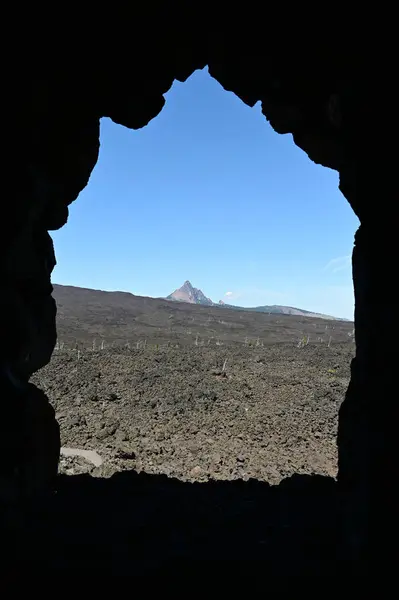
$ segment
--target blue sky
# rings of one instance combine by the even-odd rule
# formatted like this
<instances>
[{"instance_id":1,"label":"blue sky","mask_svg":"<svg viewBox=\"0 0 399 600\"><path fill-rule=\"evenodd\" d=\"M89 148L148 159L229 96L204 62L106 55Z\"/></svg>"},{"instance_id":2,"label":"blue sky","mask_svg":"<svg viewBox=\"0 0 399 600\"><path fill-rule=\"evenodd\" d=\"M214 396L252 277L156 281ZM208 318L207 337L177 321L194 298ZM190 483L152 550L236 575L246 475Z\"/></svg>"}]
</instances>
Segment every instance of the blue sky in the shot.
<instances>
[{"instance_id":1,"label":"blue sky","mask_svg":"<svg viewBox=\"0 0 399 600\"><path fill-rule=\"evenodd\" d=\"M186 83L176 82L167 94L165 108L148 126L138 131L127 130L107 119L102 119L100 156L87 187L70 207L70 217L66 227L53 233L58 263L53 274L53 282L107 290L122 290L145 296L166 296L188 279L216 302L220 299L242 306L282 304L349 318L353 318L353 296L350 263L350 256L358 220L339 191L337 173L312 163L304 152L295 146L290 135L277 135L262 116L259 104L251 109L212 79L206 70L196 72Z\"/></svg>"}]
</instances>

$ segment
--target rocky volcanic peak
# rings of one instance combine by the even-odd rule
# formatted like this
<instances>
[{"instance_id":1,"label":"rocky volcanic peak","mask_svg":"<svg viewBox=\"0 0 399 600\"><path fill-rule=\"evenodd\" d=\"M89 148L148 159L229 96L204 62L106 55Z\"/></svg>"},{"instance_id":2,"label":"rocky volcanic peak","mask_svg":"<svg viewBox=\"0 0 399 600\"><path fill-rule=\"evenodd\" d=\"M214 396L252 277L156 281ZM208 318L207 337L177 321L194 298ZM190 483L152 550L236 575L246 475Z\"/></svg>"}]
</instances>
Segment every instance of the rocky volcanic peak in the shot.
<instances>
[{"instance_id":1,"label":"rocky volcanic peak","mask_svg":"<svg viewBox=\"0 0 399 600\"><path fill-rule=\"evenodd\" d=\"M210 299L205 296L201 290L193 287L190 281L187 280L181 287L177 289L171 294L167 298L168 300L172 300L190 303L193 304L199 304L208 306L212 306L215 304Z\"/></svg>"}]
</instances>

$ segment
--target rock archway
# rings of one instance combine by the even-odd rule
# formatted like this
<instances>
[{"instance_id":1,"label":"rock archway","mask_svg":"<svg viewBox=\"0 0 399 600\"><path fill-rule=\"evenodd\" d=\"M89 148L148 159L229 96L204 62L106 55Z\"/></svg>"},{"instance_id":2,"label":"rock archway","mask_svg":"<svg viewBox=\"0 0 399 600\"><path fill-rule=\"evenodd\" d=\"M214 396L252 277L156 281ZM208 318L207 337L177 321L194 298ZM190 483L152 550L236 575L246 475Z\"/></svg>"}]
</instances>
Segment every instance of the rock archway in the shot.
<instances>
[{"instance_id":1,"label":"rock archway","mask_svg":"<svg viewBox=\"0 0 399 600\"><path fill-rule=\"evenodd\" d=\"M393 473L396 469L392 429L396 414L394 374L397 367L397 352L391 325L392 314L386 296L395 269L397 252L393 237L394 155L386 150L389 130L394 138L398 123L392 119L394 98L388 78L382 86L379 70L390 65L381 48L374 52L372 65L366 52L360 61L347 39L327 35L310 37L306 45L297 34L283 45L271 30L267 36L257 28L209 27L204 18L195 30L190 15L177 19L172 9L156 17L147 9L140 9L134 34L118 33L117 39L98 38L93 46L86 37L84 45L33 45L8 73L9 106L6 115L8 165L5 177L11 184L1 225L2 261L2 306L1 383L2 397L1 472L4 494L20 492L15 473L24 484L24 494L42 489L54 477L58 455L57 427L43 394L28 383L31 374L49 361L56 340L55 313L50 277L56 260L48 231L62 227L68 219L68 207L86 185L99 153L99 120L103 115L130 129L142 128L163 109L164 95L175 79L185 81L195 70L208 65L211 76L251 106L260 100L264 116L278 133L291 133L296 144L314 161L339 172L341 190L362 223L356 235L353 259L355 294L356 356L352 365L352 381L339 415L339 482L342 498L345 548L350 559L364 559L381 552L382 539L394 517ZM385 559L390 560L389 548L385 545Z\"/></svg>"}]
</instances>

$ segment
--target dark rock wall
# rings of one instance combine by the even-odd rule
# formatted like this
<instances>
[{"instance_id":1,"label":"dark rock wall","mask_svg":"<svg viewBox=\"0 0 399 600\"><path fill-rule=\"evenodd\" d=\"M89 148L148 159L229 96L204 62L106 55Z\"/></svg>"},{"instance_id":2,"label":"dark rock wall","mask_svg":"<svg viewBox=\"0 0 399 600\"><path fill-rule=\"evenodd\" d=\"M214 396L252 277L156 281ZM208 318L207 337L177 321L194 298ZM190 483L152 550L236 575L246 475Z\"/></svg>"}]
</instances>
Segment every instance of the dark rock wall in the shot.
<instances>
[{"instance_id":1,"label":"dark rock wall","mask_svg":"<svg viewBox=\"0 0 399 600\"><path fill-rule=\"evenodd\" d=\"M370 522L371 503L380 501L377 491L388 465L392 466L389 430L394 416L391 367L397 352L391 338L392 329L386 301L381 295L395 269L397 252L392 240L389 207L393 205L393 180L389 166L375 174L375 164L381 161L380 148L370 152L375 135L382 143L384 134L372 120L376 97L381 105L390 91L380 85L373 98L362 70L367 60L360 61L345 36L329 35L327 31L310 38L301 32L282 40L278 31L260 35L254 24L245 32L233 27L218 28L202 16L200 26L194 29L192 15L185 15L177 22L172 9L164 9L155 26L152 15L135 14L135 27L113 31L112 15L105 31L100 28L94 43L79 38L50 45L42 39L22 53L19 64L6 72L9 107L6 112L7 181L12 182L7 214L0 223L2 290L0 298L3 323L1 351L1 387L13 429L18 430L22 412L29 403L19 400L32 397L32 388L26 386L30 374L49 361L55 342L55 307L51 295L50 274L56 262L49 231L62 227L68 219L68 207L88 182L99 152L99 119L104 115L133 130L144 126L161 111L165 101L163 95L176 79L184 81L194 70L209 65L209 74L251 106L261 100L263 114L278 133L292 133L294 142L316 162L340 172L340 188L361 220L354 255L354 276L356 296L357 356L352 365L353 379L341 411L339 436L340 468L339 480L345 497L346 537L353 532L352 556L356 556L366 548L362 536ZM54 428L49 437L49 449L57 456ZM49 480L55 463L48 460ZM4 467L8 450L5 445L2 451ZM378 193L383 180L384 196ZM24 462L27 451L18 458ZM17 411L14 396L19 398Z\"/></svg>"}]
</instances>

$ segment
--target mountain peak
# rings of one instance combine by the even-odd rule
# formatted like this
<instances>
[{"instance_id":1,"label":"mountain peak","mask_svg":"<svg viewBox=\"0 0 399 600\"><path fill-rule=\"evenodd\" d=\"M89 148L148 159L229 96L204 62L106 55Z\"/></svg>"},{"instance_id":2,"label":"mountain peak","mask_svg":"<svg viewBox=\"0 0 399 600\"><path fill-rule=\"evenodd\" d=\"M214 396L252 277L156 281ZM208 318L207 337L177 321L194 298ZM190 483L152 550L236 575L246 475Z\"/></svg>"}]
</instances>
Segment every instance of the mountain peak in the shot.
<instances>
[{"instance_id":1,"label":"mountain peak","mask_svg":"<svg viewBox=\"0 0 399 600\"><path fill-rule=\"evenodd\" d=\"M166 297L166 300L176 301L212 307L222 307L232 309L271 314L299 316L337 320L336 318L331 316L313 312L288 306L272 305L242 308L244 307L227 304L222 300L215 304L210 298L206 297L200 289L194 288L189 280L186 280L182 286Z\"/></svg>"},{"instance_id":2,"label":"mountain peak","mask_svg":"<svg viewBox=\"0 0 399 600\"><path fill-rule=\"evenodd\" d=\"M214 304L210 299L206 297L200 289L194 288L189 280L186 280L183 285L167 297L168 300L170 300L190 303L193 304L198 304L208 306L213 306Z\"/></svg>"}]
</instances>

